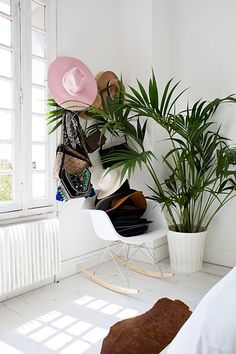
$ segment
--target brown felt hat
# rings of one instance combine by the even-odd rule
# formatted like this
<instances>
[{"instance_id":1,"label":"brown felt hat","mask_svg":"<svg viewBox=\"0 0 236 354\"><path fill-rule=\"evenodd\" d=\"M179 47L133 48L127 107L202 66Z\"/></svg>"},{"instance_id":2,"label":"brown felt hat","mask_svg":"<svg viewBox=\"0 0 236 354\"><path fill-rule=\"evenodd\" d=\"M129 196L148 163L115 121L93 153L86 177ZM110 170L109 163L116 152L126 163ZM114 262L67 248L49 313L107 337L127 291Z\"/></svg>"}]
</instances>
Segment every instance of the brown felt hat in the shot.
<instances>
[{"instance_id":1,"label":"brown felt hat","mask_svg":"<svg viewBox=\"0 0 236 354\"><path fill-rule=\"evenodd\" d=\"M138 209L140 212L144 212L146 210L147 204L146 200L142 192L140 191L135 191L131 193L131 194L120 197L119 196L113 199L111 203L110 208L107 210L105 211L110 212L114 211L118 208L128 199L132 201L137 211Z\"/></svg>"},{"instance_id":2,"label":"brown felt hat","mask_svg":"<svg viewBox=\"0 0 236 354\"><path fill-rule=\"evenodd\" d=\"M120 82L117 76L114 72L110 71L103 71L105 72L100 72L96 75L95 79L96 79L98 89L104 100L107 95L108 95L112 97L113 98L119 96L120 92Z\"/></svg>"}]
</instances>

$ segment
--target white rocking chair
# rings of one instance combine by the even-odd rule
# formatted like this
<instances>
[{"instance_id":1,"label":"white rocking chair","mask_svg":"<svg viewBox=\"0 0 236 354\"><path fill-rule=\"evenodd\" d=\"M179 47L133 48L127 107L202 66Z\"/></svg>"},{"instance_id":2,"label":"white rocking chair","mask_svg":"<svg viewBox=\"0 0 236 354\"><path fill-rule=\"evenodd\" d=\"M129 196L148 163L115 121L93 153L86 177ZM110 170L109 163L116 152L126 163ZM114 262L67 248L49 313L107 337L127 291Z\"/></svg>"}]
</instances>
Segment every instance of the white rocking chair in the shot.
<instances>
[{"instance_id":1,"label":"white rocking chair","mask_svg":"<svg viewBox=\"0 0 236 354\"><path fill-rule=\"evenodd\" d=\"M146 210L144 216L148 220L152 221L147 232L142 235L127 237L123 237L116 231L107 213L101 210L87 209L83 210L80 212L88 214L95 234L101 239L108 241L108 244L103 254L99 263L100 265L102 263L106 254L109 253L115 264L123 280L126 281L127 286L123 287L106 281L95 275L98 267L92 272L80 267L80 271L84 274L91 280L104 287L114 291L126 294L137 294L140 290L129 287L129 282L128 271L131 270L152 277L169 277L173 276L173 273L166 272L162 272L154 253L148 248L146 244L161 238L167 234L168 228L166 220L159 205L151 201L148 201ZM131 263L132 260L138 251L141 251L145 256L149 256L154 264L154 265L159 267L158 271L150 270L139 267ZM114 252L112 248L118 244L122 247L119 250ZM125 266L125 276L120 269L119 265ZM124 250L124 259L119 255Z\"/></svg>"}]
</instances>

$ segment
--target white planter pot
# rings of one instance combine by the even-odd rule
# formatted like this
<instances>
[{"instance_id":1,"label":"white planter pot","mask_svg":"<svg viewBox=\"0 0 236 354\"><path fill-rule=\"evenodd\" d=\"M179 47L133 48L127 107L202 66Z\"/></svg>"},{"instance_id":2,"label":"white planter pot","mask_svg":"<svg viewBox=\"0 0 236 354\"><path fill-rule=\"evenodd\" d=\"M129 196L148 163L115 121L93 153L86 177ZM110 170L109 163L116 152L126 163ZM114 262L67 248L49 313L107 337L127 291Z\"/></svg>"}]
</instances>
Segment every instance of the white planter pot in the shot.
<instances>
[{"instance_id":1,"label":"white planter pot","mask_svg":"<svg viewBox=\"0 0 236 354\"><path fill-rule=\"evenodd\" d=\"M202 267L204 248L205 238L208 230L202 232L194 233L187 233L177 232L169 230L167 235L169 251L171 267L173 271L189 273L199 271Z\"/></svg>"}]
</instances>

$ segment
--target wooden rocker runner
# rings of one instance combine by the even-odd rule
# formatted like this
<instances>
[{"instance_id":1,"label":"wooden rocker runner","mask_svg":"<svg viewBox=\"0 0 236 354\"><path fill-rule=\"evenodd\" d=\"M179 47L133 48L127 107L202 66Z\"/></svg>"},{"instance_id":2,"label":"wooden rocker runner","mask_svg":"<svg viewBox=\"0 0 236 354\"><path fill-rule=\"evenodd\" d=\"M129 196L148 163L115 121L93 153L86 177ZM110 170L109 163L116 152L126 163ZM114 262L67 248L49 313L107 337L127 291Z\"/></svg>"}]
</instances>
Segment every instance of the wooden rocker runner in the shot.
<instances>
[{"instance_id":1,"label":"wooden rocker runner","mask_svg":"<svg viewBox=\"0 0 236 354\"><path fill-rule=\"evenodd\" d=\"M115 259L122 265L126 267L131 270L136 272L142 274L152 277L160 278L161 277L172 277L173 275L173 273L169 272L159 272L146 269L139 267L125 261L123 258L116 256Z\"/></svg>"}]
</instances>

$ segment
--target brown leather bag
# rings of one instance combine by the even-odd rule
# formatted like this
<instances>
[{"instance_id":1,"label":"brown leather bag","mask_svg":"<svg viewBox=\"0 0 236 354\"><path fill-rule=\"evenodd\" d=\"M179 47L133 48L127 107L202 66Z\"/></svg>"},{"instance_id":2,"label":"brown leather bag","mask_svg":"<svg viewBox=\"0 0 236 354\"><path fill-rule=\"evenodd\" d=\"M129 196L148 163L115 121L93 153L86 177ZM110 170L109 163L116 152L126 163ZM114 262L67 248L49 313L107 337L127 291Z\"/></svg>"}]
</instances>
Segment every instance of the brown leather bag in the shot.
<instances>
[{"instance_id":1,"label":"brown leather bag","mask_svg":"<svg viewBox=\"0 0 236 354\"><path fill-rule=\"evenodd\" d=\"M88 153L92 153L103 146L106 140L105 136L103 134L101 137L101 134L99 130L96 131L90 135L85 139L85 143Z\"/></svg>"}]
</instances>

